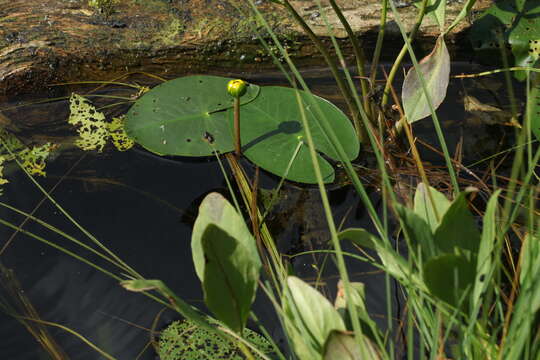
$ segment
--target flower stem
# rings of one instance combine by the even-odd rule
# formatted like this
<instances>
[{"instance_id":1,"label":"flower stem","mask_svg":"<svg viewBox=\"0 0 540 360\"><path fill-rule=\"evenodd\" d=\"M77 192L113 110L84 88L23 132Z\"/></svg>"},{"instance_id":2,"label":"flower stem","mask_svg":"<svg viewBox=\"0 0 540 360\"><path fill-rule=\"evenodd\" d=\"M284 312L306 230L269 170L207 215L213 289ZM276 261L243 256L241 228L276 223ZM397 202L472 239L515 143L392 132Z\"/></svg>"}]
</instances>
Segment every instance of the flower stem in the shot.
<instances>
[{"instance_id":1,"label":"flower stem","mask_svg":"<svg viewBox=\"0 0 540 360\"><path fill-rule=\"evenodd\" d=\"M240 126L240 99L239 97L235 97L234 102L234 123L235 145L235 154L238 158L242 155L241 150Z\"/></svg>"}]
</instances>

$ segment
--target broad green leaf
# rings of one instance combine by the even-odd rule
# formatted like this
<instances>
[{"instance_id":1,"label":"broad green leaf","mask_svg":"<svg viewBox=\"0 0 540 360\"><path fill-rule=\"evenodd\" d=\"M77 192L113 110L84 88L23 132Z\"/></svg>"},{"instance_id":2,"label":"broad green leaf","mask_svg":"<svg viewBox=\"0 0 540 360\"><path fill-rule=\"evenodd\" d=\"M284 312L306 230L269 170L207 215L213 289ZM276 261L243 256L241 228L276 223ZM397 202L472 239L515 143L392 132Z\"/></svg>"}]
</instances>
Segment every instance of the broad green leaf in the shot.
<instances>
[{"instance_id":1,"label":"broad green leaf","mask_svg":"<svg viewBox=\"0 0 540 360\"><path fill-rule=\"evenodd\" d=\"M242 218L228 202L219 193L211 193L203 201L200 207L199 215L196 221L192 237L192 251L196 271L202 282L205 302L209 309L215 314L217 318L239 334L244 328L254 299L261 265L254 239L249 232Z\"/></svg>"},{"instance_id":2,"label":"broad green leaf","mask_svg":"<svg viewBox=\"0 0 540 360\"><path fill-rule=\"evenodd\" d=\"M473 253L477 253L480 242L480 235L475 221L468 208L467 196L468 192L464 191L457 197L444 214L441 221L434 234L435 243L439 251L445 253L455 253L457 248L461 254L464 250Z\"/></svg>"},{"instance_id":3,"label":"broad green leaf","mask_svg":"<svg viewBox=\"0 0 540 360\"><path fill-rule=\"evenodd\" d=\"M382 359L374 344L369 339L364 338L362 342L363 348L361 349L358 344L353 335L343 331L334 330L329 335L324 347L324 351L323 360L371 360Z\"/></svg>"},{"instance_id":4,"label":"broad green leaf","mask_svg":"<svg viewBox=\"0 0 540 360\"><path fill-rule=\"evenodd\" d=\"M418 69L422 74L429 92L429 96L434 110L438 108L445 98L449 81L450 69L450 57L442 35L437 40L436 44L433 50L430 54L420 61ZM404 81L402 89L402 98L405 114L409 123L412 123L431 115L430 108L416 69L413 66L407 74Z\"/></svg>"},{"instance_id":5,"label":"broad green leaf","mask_svg":"<svg viewBox=\"0 0 540 360\"><path fill-rule=\"evenodd\" d=\"M248 318L251 306L254 300L260 268L260 263L249 258L249 251L225 231L214 224L210 224L206 229L202 237L203 249L206 261L204 273L203 287L205 303L217 318L237 333L241 333L244 328Z\"/></svg>"},{"instance_id":6,"label":"broad green leaf","mask_svg":"<svg viewBox=\"0 0 540 360\"><path fill-rule=\"evenodd\" d=\"M287 330L294 329L291 339L296 353L300 356L297 349L303 354L307 352L305 348L307 347L311 348L310 353L319 353L319 359L322 355L324 343L332 330L346 330L344 323L338 312L332 305L322 294L300 279L290 275L287 279L288 294L283 297L283 305L288 326L286 326Z\"/></svg>"},{"instance_id":7,"label":"broad green leaf","mask_svg":"<svg viewBox=\"0 0 540 360\"><path fill-rule=\"evenodd\" d=\"M360 282L350 282L352 293L350 297L355 307L361 312L366 312L366 308L364 303L365 295L365 285ZM337 292L336 297L334 303L334 307L339 310L347 308L345 291L343 282L340 278L337 285Z\"/></svg>"},{"instance_id":8,"label":"broad green leaf","mask_svg":"<svg viewBox=\"0 0 540 360\"><path fill-rule=\"evenodd\" d=\"M433 258L425 263L423 274L425 283L431 293L440 299L455 307L459 305L466 306L468 295L463 299L465 291L471 292L474 284L475 272L475 265L464 257L452 254L445 254Z\"/></svg>"},{"instance_id":9,"label":"broad green leaf","mask_svg":"<svg viewBox=\"0 0 540 360\"><path fill-rule=\"evenodd\" d=\"M500 58L499 38L506 42L507 37L505 34L506 30L511 26L517 11L513 3L515 0L503 0L495 3L489 8L478 18L474 22L469 33L469 38L475 51L479 51L486 54L497 55L494 59Z\"/></svg>"},{"instance_id":10,"label":"broad green leaf","mask_svg":"<svg viewBox=\"0 0 540 360\"><path fill-rule=\"evenodd\" d=\"M533 67L540 56L540 50L538 46L540 38L540 23L538 19L540 15L540 2L531 0L501 0L492 4L472 26L469 36L475 50L486 60L492 63L494 59L500 59L500 44L509 45L514 56L514 66ZM524 71L514 72L517 80L524 80L526 76ZM496 60L497 64L501 61Z\"/></svg>"},{"instance_id":11,"label":"broad green leaf","mask_svg":"<svg viewBox=\"0 0 540 360\"><path fill-rule=\"evenodd\" d=\"M451 203L446 197L446 196L435 189L420 182L417 187L414 198L414 212L424 220L430 227L433 233L435 231L441 220Z\"/></svg>"},{"instance_id":12,"label":"broad green leaf","mask_svg":"<svg viewBox=\"0 0 540 360\"><path fill-rule=\"evenodd\" d=\"M302 123L301 113L296 95L297 90L300 95L316 149L320 152L335 160L340 159L319 125L317 112L313 105L309 105L309 94L304 91L281 87L264 87L257 98L247 106L242 107L240 113L242 148L244 155L250 160L264 169L279 176L283 175L298 146L299 150L286 177L290 180L307 183L317 183ZM359 143L352 125L350 121L341 110L329 102L315 95L315 99L323 115L332 125L350 161L358 157ZM318 158L324 182L332 182L334 178L334 171L331 165L319 155ZM230 123L232 128L233 111L229 110Z\"/></svg>"},{"instance_id":13,"label":"broad green leaf","mask_svg":"<svg viewBox=\"0 0 540 360\"><path fill-rule=\"evenodd\" d=\"M493 259L493 253L495 246L497 227L496 213L498 204L498 198L502 190L497 190L491 197L487 204L486 211L483 217L483 227L478 255L477 259L474 290L471 303L473 310L480 306L481 297L487 288L490 281L490 273L492 269Z\"/></svg>"},{"instance_id":14,"label":"broad green leaf","mask_svg":"<svg viewBox=\"0 0 540 360\"><path fill-rule=\"evenodd\" d=\"M192 255L196 272L201 282L204 280L205 262L205 258L202 245L202 237L208 226L213 224L227 232L231 236L241 243L247 252L251 260L255 262L254 266L260 266L260 260L255 242L242 217L237 213L235 208L220 194L215 192L209 194L204 198L199 207L199 212L194 224L191 241Z\"/></svg>"},{"instance_id":15,"label":"broad green leaf","mask_svg":"<svg viewBox=\"0 0 540 360\"><path fill-rule=\"evenodd\" d=\"M413 246L419 246L423 259L426 260L436 255L436 252L434 240L431 228L424 219L417 214L412 210L397 203L395 206L397 212L403 223L403 229L405 233L405 236L408 236L410 241Z\"/></svg>"},{"instance_id":16,"label":"broad green leaf","mask_svg":"<svg viewBox=\"0 0 540 360\"><path fill-rule=\"evenodd\" d=\"M508 38L508 42L511 46L512 52L514 56L515 66L528 67L534 67L540 57L540 3L537 1L526 1L519 9L518 17L514 22L512 27L509 32ZM526 76L525 71L519 71L514 74L518 80L525 80Z\"/></svg>"},{"instance_id":17,"label":"broad green leaf","mask_svg":"<svg viewBox=\"0 0 540 360\"><path fill-rule=\"evenodd\" d=\"M229 126L226 109L232 107L233 99L227 92L227 82L233 79L222 77L197 75L179 78L162 83L151 90L138 99L128 112L125 126L127 134L138 143L150 151L162 155L201 156L210 156L214 150L226 152L233 150L232 132ZM241 99L241 105L246 104L255 99L260 91L259 87L255 85L250 85L246 93Z\"/></svg>"},{"instance_id":18,"label":"broad green leaf","mask_svg":"<svg viewBox=\"0 0 540 360\"><path fill-rule=\"evenodd\" d=\"M382 338L382 335L377 325L370 317L368 313L364 302L365 298L365 287L363 283L357 282L350 282L351 292L349 298L352 302L354 307L356 308L362 330L362 334L375 342L377 337ZM348 312L347 299L344 286L342 280L340 279L337 285L337 294L334 302L334 306L343 319L345 319L347 326L351 325L350 317Z\"/></svg>"}]
</instances>

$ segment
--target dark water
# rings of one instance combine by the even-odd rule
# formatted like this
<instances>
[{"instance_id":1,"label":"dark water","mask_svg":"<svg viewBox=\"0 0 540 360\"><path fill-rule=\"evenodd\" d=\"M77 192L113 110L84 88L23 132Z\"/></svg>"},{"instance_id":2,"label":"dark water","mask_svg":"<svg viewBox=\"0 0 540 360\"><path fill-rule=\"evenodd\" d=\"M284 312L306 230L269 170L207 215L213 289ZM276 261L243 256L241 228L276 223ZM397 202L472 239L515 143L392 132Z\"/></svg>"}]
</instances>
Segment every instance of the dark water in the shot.
<instances>
[{"instance_id":1,"label":"dark water","mask_svg":"<svg viewBox=\"0 0 540 360\"><path fill-rule=\"evenodd\" d=\"M85 153L73 150L63 153L47 167L48 178L38 180L47 190L59 183L52 195L62 207L99 240L145 277L161 279L182 298L203 308L201 289L193 268L190 249L191 228L200 202L206 193L213 191L228 193L223 175L215 160L161 159L137 149L126 152ZM150 327L163 306L144 296L125 291L112 279L83 263L29 237L19 233L0 256L0 262L15 272L25 294L35 307L43 320L58 323L80 333L101 348L119 359L153 359L157 356L150 347L144 350L150 338ZM291 254L295 252L323 246L327 235L324 218L321 211L318 192L315 188L286 185L287 202L279 203L269 220L282 252ZM40 347L20 324L12 318L0 312L0 359L35 359L46 358L41 354ZM386 325L386 292L383 275L375 273L373 267L356 262L350 264L354 280L366 283L367 307L381 325ZM357 196L351 188L345 187L330 192L336 223L343 222L343 227L360 226L370 229L369 220ZM460 93L468 85L455 80L449 90L449 99L440 109L443 125L452 134L448 145L453 149L463 133L471 132L471 126L461 120L464 116L463 105L459 103ZM20 172L11 173L0 200L30 213L43 197L32 183ZM72 335L60 329L50 327L50 332L71 359L100 359L99 355ZM89 244L89 240L47 201L35 212L36 216ZM6 115L23 119L34 114L54 116L56 124L65 121L67 114L67 102L50 104L8 111ZM315 91L340 103L333 82L327 72L316 69L306 72L306 79L316 86ZM109 269L114 268L85 251L80 250L52 232L30 222L24 228L48 240L62 245ZM278 342L284 340L269 303L260 293L254 309ZM487 140L495 136L480 128L477 134L469 134L465 149L471 158L494 150L485 148ZM305 256L291 262L298 274L308 279L315 276L312 256ZM267 73L246 76L256 84L285 84L281 75ZM415 127L429 143L437 145L429 119ZM329 261L324 276L329 294L335 293L336 271ZM2 208L0 218L20 225L22 217ZM157 330L178 316L167 310L157 323ZM0 247L5 245L14 231L1 226ZM436 163L441 161L440 155L424 150L424 159ZM275 185L277 179L263 175L262 183L267 189ZM376 187L369 187L375 205L382 210ZM454 68L456 73L474 71L468 64ZM124 90L112 89L110 94L121 94ZM7 297L6 293L0 289L0 296ZM400 306L393 300L394 308ZM485 146L479 150L478 143Z\"/></svg>"}]
</instances>

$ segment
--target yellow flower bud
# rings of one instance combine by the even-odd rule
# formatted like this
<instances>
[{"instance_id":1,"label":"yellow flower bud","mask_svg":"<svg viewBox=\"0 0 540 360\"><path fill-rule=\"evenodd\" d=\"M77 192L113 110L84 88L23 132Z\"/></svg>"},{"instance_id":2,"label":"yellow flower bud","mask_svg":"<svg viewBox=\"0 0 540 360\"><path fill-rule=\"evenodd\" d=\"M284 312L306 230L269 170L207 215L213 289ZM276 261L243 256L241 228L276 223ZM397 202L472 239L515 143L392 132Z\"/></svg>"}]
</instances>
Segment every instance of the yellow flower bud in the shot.
<instances>
[{"instance_id":1,"label":"yellow flower bud","mask_svg":"<svg viewBox=\"0 0 540 360\"><path fill-rule=\"evenodd\" d=\"M247 89L248 83L240 79L235 79L230 81L229 81L227 85L227 90L229 94L230 95L234 97L240 97L244 95L246 93Z\"/></svg>"}]
</instances>

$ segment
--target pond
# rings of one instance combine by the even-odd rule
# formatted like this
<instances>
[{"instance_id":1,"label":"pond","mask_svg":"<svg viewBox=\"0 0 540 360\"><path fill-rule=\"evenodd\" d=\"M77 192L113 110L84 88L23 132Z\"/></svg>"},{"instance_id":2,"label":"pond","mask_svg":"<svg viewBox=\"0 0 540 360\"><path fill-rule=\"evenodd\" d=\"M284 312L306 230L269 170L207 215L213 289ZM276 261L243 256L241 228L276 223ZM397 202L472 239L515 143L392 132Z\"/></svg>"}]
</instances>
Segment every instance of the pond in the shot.
<instances>
[{"instance_id":1,"label":"pond","mask_svg":"<svg viewBox=\"0 0 540 360\"><path fill-rule=\"evenodd\" d=\"M143 276L162 280L183 299L204 309L200 284L193 267L190 244L191 231L201 199L210 192L216 191L228 196L227 186L217 161L212 158L197 159L176 157L163 158L138 148L127 151L84 152L72 148L61 152L47 166L47 177L37 180L75 220ZM13 271L20 284L21 293L35 308L41 319L59 324L79 333L118 359L155 359L156 355L150 343L153 327L158 331L179 316L171 311L162 312L163 306L142 295L127 292L114 280L93 268L21 233L15 235L12 229L1 227L0 262ZM326 248L329 234L326 228L318 191L314 186L286 183L267 221L282 253L288 255L312 249ZM451 153L460 144L467 162L472 163L495 152L508 142L511 132L494 125L466 121L462 99L465 91L485 102L497 101L492 96L504 97L498 87L479 89L477 80L452 80L448 96L439 111ZM42 202L43 196L21 171L13 171L7 175L10 182L4 186L1 201L28 212L78 239L89 242L85 235L71 223L48 201ZM71 136L65 125L69 108L66 100L13 108L19 101L29 101L26 97L1 106L5 115L19 123L43 122L38 132L60 137ZM10 316L0 313L0 354L7 359L31 359L46 358L40 347L23 326ZM351 280L366 283L367 308L382 328L387 326L385 275L368 264L350 261ZM329 193L335 219L342 228L355 226L371 229L370 220L358 196L345 182L340 186L339 181L330 186ZM335 294L338 275L334 265L323 256L305 255L289 259L298 276L314 281L319 270L324 267L322 279L326 293ZM69 358L95 360L99 356L78 338L58 327L48 327L49 332ZM327 69L311 68L302 73L315 92L343 108L343 102ZM283 345L284 339L270 302L259 292L254 310L273 336ZM30 221L23 228L68 248L101 266L111 268L104 261L73 246L57 235ZM286 85L282 74L266 72L259 74L220 74L227 76L241 77L260 85ZM382 213L383 207L378 190L376 173L364 171L361 178L367 183L373 201ZM415 124L415 133L425 142L438 146L430 120ZM423 160L429 162L435 167L444 163L441 155L421 146ZM133 94L124 88L108 86L95 94L121 96ZM477 65L458 63L452 67L453 74L479 72ZM260 188L273 189L280 179L262 172ZM24 218L2 208L1 218L14 224L22 224ZM400 297L396 287L392 313L396 319L402 315ZM64 96L81 85L56 89L43 97ZM151 86L156 84L155 79L135 75L129 81ZM358 169L373 166L373 160L368 156L357 161ZM123 104L108 110L115 114L124 113L130 104ZM2 288L0 301L12 302L14 296ZM102 106L119 100L90 98ZM249 174L254 174L254 167L246 161L244 165ZM407 182L413 172L402 172L402 181ZM97 86L85 85L84 90Z\"/></svg>"}]
</instances>

